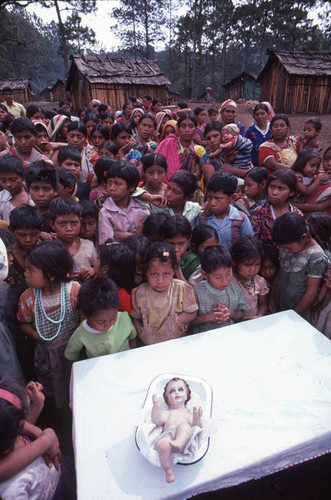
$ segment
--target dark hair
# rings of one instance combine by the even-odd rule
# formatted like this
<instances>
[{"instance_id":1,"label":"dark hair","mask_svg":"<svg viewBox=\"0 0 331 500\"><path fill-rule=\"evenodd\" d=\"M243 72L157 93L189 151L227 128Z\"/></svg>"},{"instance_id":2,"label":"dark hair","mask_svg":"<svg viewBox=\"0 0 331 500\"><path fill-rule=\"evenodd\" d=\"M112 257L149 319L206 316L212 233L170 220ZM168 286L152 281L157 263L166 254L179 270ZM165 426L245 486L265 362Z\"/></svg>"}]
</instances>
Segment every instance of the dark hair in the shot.
<instances>
[{"instance_id":1,"label":"dark hair","mask_svg":"<svg viewBox=\"0 0 331 500\"><path fill-rule=\"evenodd\" d=\"M279 265L279 251L277 247L275 245L271 244L262 244L261 264L262 263L266 261L269 261L278 267Z\"/></svg>"},{"instance_id":2,"label":"dark hair","mask_svg":"<svg viewBox=\"0 0 331 500\"><path fill-rule=\"evenodd\" d=\"M14 115L8 112L6 116L3 118L1 123L2 123L6 130L7 129L11 129L11 127L15 119Z\"/></svg>"},{"instance_id":3,"label":"dark hair","mask_svg":"<svg viewBox=\"0 0 331 500\"><path fill-rule=\"evenodd\" d=\"M71 106L69 101L67 100L61 100L59 103L60 108L65 105L68 105L69 107Z\"/></svg>"},{"instance_id":4,"label":"dark hair","mask_svg":"<svg viewBox=\"0 0 331 500\"><path fill-rule=\"evenodd\" d=\"M14 234L6 229L0 228L0 238L3 242L6 248L7 248L14 243L16 239Z\"/></svg>"},{"instance_id":5,"label":"dark hair","mask_svg":"<svg viewBox=\"0 0 331 500\"><path fill-rule=\"evenodd\" d=\"M177 122L177 126L179 130L180 127L182 122L187 119L193 122L194 125L197 126L197 120L195 116L192 112L183 112Z\"/></svg>"},{"instance_id":6,"label":"dark hair","mask_svg":"<svg viewBox=\"0 0 331 500\"><path fill-rule=\"evenodd\" d=\"M15 135L16 133L20 133L24 131L24 130L28 130L30 132L35 136L36 136L37 131L34 125L29 119L24 117L21 117L14 120L10 128L12 134Z\"/></svg>"},{"instance_id":7,"label":"dark hair","mask_svg":"<svg viewBox=\"0 0 331 500\"><path fill-rule=\"evenodd\" d=\"M101 103L98 107L98 112L102 117L106 111L107 113L107 111L109 107L109 105L104 103Z\"/></svg>"},{"instance_id":8,"label":"dark hair","mask_svg":"<svg viewBox=\"0 0 331 500\"><path fill-rule=\"evenodd\" d=\"M148 101L152 101L152 97L150 95L146 94L141 98L148 100Z\"/></svg>"},{"instance_id":9,"label":"dark hair","mask_svg":"<svg viewBox=\"0 0 331 500\"><path fill-rule=\"evenodd\" d=\"M152 101L152 107L154 107L157 103L161 103L162 105L162 100L159 98L154 98Z\"/></svg>"},{"instance_id":10,"label":"dark hair","mask_svg":"<svg viewBox=\"0 0 331 500\"><path fill-rule=\"evenodd\" d=\"M107 176L106 173L111 165L113 165L118 160L114 160L116 159L105 156L101 157L99 157L95 164L94 173L95 173L98 184L99 184L103 181L105 181Z\"/></svg>"},{"instance_id":11,"label":"dark hair","mask_svg":"<svg viewBox=\"0 0 331 500\"><path fill-rule=\"evenodd\" d=\"M261 243L253 236L248 236L246 237L241 237L232 245L231 250L231 255L235 266L241 263L246 262L254 262L262 259L262 252Z\"/></svg>"},{"instance_id":12,"label":"dark hair","mask_svg":"<svg viewBox=\"0 0 331 500\"><path fill-rule=\"evenodd\" d=\"M45 110L44 114L46 119L50 120L55 116L57 115L57 112L53 110Z\"/></svg>"},{"instance_id":13,"label":"dark hair","mask_svg":"<svg viewBox=\"0 0 331 500\"><path fill-rule=\"evenodd\" d=\"M74 261L64 244L58 240L46 241L41 243L36 246L29 252L28 257L31 264L41 270L45 277L54 277L54 284L58 284L62 282L66 282L70 281L69 274L72 270L74 266Z\"/></svg>"},{"instance_id":14,"label":"dark hair","mask_svg":"<svg viewBox=\"0 0 331 500\"><path fill-rule=\"evenodd\" d=\"M63 197L59 197L52 200L49 207L49 213L51 221L54 222L57 216L65 215L74 214L81 218L82 208L80 204L76 201L70 198Z\"/></svg>"},{"instance_id":15,"label":"dark hair","mask_svg":"<svg viewBox=\"0 0 331 500\"><path fill-rule=\"evenodd\" d=\"M58 149L58 164L60 165L67 159L73 160L74 161L81 162L81 154L77 148L70 146L65 146Z\"/></svg>"},{"instance_id":16,"label":"dark hair","mask_svg":"<svg viewBox=\"0 0 331 500\"><path fill-rule=\"evenodd\" d=\"M215 107L210 107L208 110L208 114L210 117L210 114L215 113L219 113L218 109Z\"/></svg>"},{"instance_id":17,"label":"dark hair","mask_svg":"<svg viewBox=\"0 0 331 500\"><path fill-rule=\"evenodd\" d=\"M114 113L108 111L108 112L103 113L101 120L102 123L104 119L111 119L114 123L115 119Z\"/></svg>"},{"instance_id":18,"label":"dark hair","mask_svg":"<svg viewBox=\"0 0 331 500\"><path fill-rule=\"evenodd\" d=\"M314 158L318 158L321 162L322 161L322 157L319 151L317 150L305 150L300 152L296 160L292 166L293 167L291 167L294 172L298 172L303 173L304 168L307 162L312 159Z\"/></svg>"},{"instance_id":19,"label":"dark hair","mask_svg":"<svg viewBox=\"0 0 331 500\"><path fill-rule=\"evenodd\" d=\"M24 169L22 160L18 157L10 153L6 153L6 154L0 157L0 173L14 173L22 177L23 179L24 173Z\"/></svg>"},{"instance_id":20,"label":"dark hair","mask_svg":"<svg viewBox=\"0 0 331 500\"><path fill-rule=\"evenodd\" d=\"M164 263L169 262L173 270L175 271L177 267L177 263L176 256L175 252L171 245L165 242L156 242L152 243L145 255L143 264L145 275L149 266L153 261L158 260Z\"/></svg>"},{"instance_id":21,"label":"dark hair","mask_svg":"<svg viewBox=\"0 0 331 500\"><path fill-rule=\"evenodd\" d=\"M65 108L60 108L58 109L57 110L57 114L60 115L65 116L70 122L71 120L71 115L70 110L69 110ZM65 122L63 122L63 123L60 130L62 130L63 126Z\"/></svg>"},{"instance_id":22,"label":"dark hair","mask_svg":"<svg viewBox=\"0 0 331 500\"><path fill-rule=\"evenodd\" d=\"M125 111L127 107L133 104L130 100L128 100L123 104L122 109L122 111Z\"/></svg>"},{"instance_id":23,"label":"dark hair","mask_svg":"<svg viewBox=\"0 0 331 500\"><path fill-rule=\"evenodd\" d=\"M230 253L227 249L219 245L210 246L203 250L199 257L200 257L201 267L203 271L207 273L211 273L221 268L232 268L232 261Z\"/></svg>"},{"instance_id":24,"label":"dark hair","mask_svg":"<svg viewBox=\"0 0 331 500\"><path fill-rule=\"evenodd\" d=\"M1 102L0 103L0 109L2 109L2 110L7 112L8 113L7 107Z\"/></svg>"},{"instance_id":25,"label":"dark hair","mask_svg":"<svg viewBox=\"0 0 331 500\"><path fill-rule=\"evenodd\" d=\"M81 216L82 220L85 217L92 217L97 221L98 221L98 217L99 211L95 204L88 200L82 200L78 203L80 204L82 209Z\"/></svg>"},{"instance_id":26,"label":"dark hair","mask_svg":"<svg viewBox=\"0 0 331 500\"><path fill-rule=\"evenodd\" d=\"M245 176L245 178L249 178L253 180L255 182L259 184L260 184L265 181L268 181L269 175L266 169L265 168L257 167L253 167L252 169L248 170L248 171Z\"/></svg>"},{"instance_id":27,"label":"dark hair","mask_svg":"<svg viewBox=\"0 0 331 500\"><path fill-rule=\"evenodd\" d=\"M2 90L3 95L5 93L11 93L13 96L13 91L10 87L6 86L8 87L3 87Z\"/></svg>"},{"instance_id":28,"label":"dark hair","mask_svg":"<svg viewBox=\"0 0 331 500\"><path fill-rule=\"evenodd\" d=\"M90 108L82 106L82 107L79 108L77 113L79 120L81 115L83 113L92 112L93 110L94 109Z\"/></svg>"},{"instance_id":29,"label":"dark hair","mask_svg":"<svg viewBox=\"0 0 331 500\"><path fill-rule=\"evenodd\" d=\"M171 382L176 382L181 381L183 382L186 389L187 395L187 399L186 399L184 404L186 404L191 398L191 391L189 386L187 382L183 379L176 377L175 377L170 380L167 383L164 388L163 397L167 405L169 405L168 396L166 393L168 386Z\"/></svg>"},{"instance_id":30,"label":"dark hair","mask_svg":"<svg viewBox=\"0 0 331 500\"><path fill-rule=\"evenodd\" d=\"M210 131L214 130L218 130L216 131L221 132L223 127L223 123L219 121L215 120L208 122L207 124L204 131L204 138Z\"/></svg>"},{"instance_id":31,"label":"dark hair","mask_svg":"<svg viewBox=\"0 0 331 500\"><path fill-rule=\"evenodd\" d=\"M167 218L163 226L163 230L162 231L164 239L172 238L178 236L183 236L188 239L191 237L192 231L190 223L187 218L178 214Z\"/></svg>"},{"instance_id":32,"label":"dark hair","mask_svg":"<svg viewBox=\"0 0 331 500\"><path fill-rule=\"evenodd\" d=\"M49 137L47 129L47 126L44 124L37 122L38 123L34 123L34 124L36 128L37 133L45 133L47 136L48 139Z\"/></svg>"},{"instance_id":33,"label":"dark hair","mask_svg":"<svg viewBox=\"0 0 331 500\"><path fill-rule=\"evenodd\" d=\"M163 240L163 229L165 222L169 216L163 213L155 213L150 215L144 220L142 230L142 234L148 238L152 236L158 236L158 240Z\"/></svg>"},{"instance_id":34,"label":"dark hair","mask_svg":"<svg viewBox=\"0 0 331 500\"><path fill-rule=\"evenodd\" d=\"M21 383L16 379L8 377L3 377L0 381L0 389L7 391L18 398L19 402L19 408L12 403L0 397L0 459L4 458L9 453L13 451L16 439L20 432L20 428L27 415L28 409L28 400L23 383Z\"/></svg>"},{"instance_id":35,"label":"dark hair","mask_svg":"<svg viewBox=\"0 0 331 500\"><path fill-rule=\"evenodd\" d=\"M119 296L116 284L106 276L99 276L94 279L89 280L82 284L79 291L77 305L79 309L85 315L87 319L95 314L96 312L107 309L114 308L118 309L119 305Z\"/></svg>"},{"instance_id":36,"label":"dark hair","mask_svg":"<svg viewBox=\"0 0 331 500\"><path fill-rule=\"evenodd\" d=\"M322 124L320 119L315 117L311 118L310 118L305 121L305 124L312 124L315 130L318 132L322 129Z\"/></svg>"},{"instance_id":37,"label":"dark hair","mask_svg":"<svg viewBox=\"0 0 331 500\"><path fill-rule=\"evenodd\" d=\"M82 134L86 137L87 135L87 131L85 126L83 122L77 120L70 123L67 130L68 133L72 131L76 131Z\"/></svg>"},{"instance_id":38,"label":"dark hair","mask_svg":"<svg viewBox=\"0 0 331 500\"><path fill-rule=\"evenodd\" d=\"M37 105L31 104L26 109L26 114L27 118L31 119L31 117L35 114L39 112L44 113L43 109Z\"/></svg>"},{"instance_id":39,"label":"dark hair","mask_svg":"<svg viewBox=\"0 0 331 500\"><path fill-rule=\"evenodd\" d=\"M317 242L321 246L323 250L327 250L331 251L331 216L324 213L311 213L307 218L307 223L311 233L311 235Z\"/></svg>"},{"instance_id":40,"label":"dark hair","mask_svg":"<svg viewBox=\"0 0 331 500\"><path fill-rule=\"evenodd\" d=\"M208 225L202 224L199 225L193 229L191 239L191 247L193 252L198 253L198 249L201 244L205 241L213 237L217 238L217 240L219 240L219 236L217 232L214 227Z\"/></svg>"},{"instance_id":41,"label":"dark hair","mask_svg":"<svg viewBox=\"0 0 331 500\"><path fill-rule=\"evenodd\" d=\"M236 191L238 182L236 177L232 174L225 172L215 172L209 179L207 183L206 190L207 197L209 191L213 192L217 192L221 191L228 196L232 196Z\"/></svg>"},{"instance_id":42,"label":"dark hair","mask_svg":"<svg viewBox=\"0 0 331 500\"><path fill-rule=\"evenodd\" d=\"M110 141L106 141L102 146L102 147L111 153L115 156L117 155L119 151L119 147L113 142L109 140Z\"/></svg>"},{"instance_id":43,"label":"dark hair","mask_svg":"<svg viewBox=\"0 0 331 500\"><path fill-rule=\"evenodd\" d=\"M167 164L165 156L161 153L150 153L142 156L141 163L142 161L142 167L144 172L149 168L153 166L154 165L160 166L162 168L166 171L167 171Z\"/></svg>"},{"instance_id":44,"label":"dark hair","mask_svg":"<svg viewBox=\"0 0 331 500\"><path fill-rule=\"evenodd\" d=\"M310 238L310 231L308 226L305 221L304 217L298 214L290 212L286 212L276 218L272 227L272 238L274 243L278 245L291 244L300 241L303 234L307 234Z\"/></svg>"},{"instance_id":45,"label":"dark hair","mask_svg":"<svg viewBox=\"0 0 331 500\"><path fill-rule=\"evenodd\" d=\"M42 230L43 222L43 218L42 216L35 206L26 204L15 208L10 214L10 228L14 231L21 228L29 228L36 229L40 231Z\"/></svg>"},{"instance_id":46,"label":"dark hair","mask_svg":"<svg viewBox=\"0 0 331 500\"><path fill-rule=\"evenodd\" d=\"M131 163L127 161L121 160L113 163L108 167L106 178L108 179L117 177L122 179L126 181L128 188L135 190L139 182L140 178L139 173L136 167Z\"/></svg>"},{"instance_id":47,"label":"dark hair","mask_svg":"<svg viewBox=\"0 0 331 500\"><path fill-rule=\"evenodd\" d=\"M142 115L141 116L138 121L138 124L141 124L143 120L145 120L147 119L153 122L153 126L155 130L156 128L156 122L155 117L150 114L146 113Z\"/></svg>"},{"instance_id":48,"label":"dark hair","mask_svg":"<svg viewBox=\"0 0 331 500\"><path fill-rule=\"evenodd\" d=\"M194 114L196 117L203 111L205 111L205 108L201 107L196 107L194 110Z\"/></svg>"},{"instance_id":49,"label":"dark hair","mask_svg":"<svg viewBox=\"0 0 331 500\"><path fill-rule=\"evenodd\" d=\"M185 170L178 170L171 175L168 182L172 181L176 183L180 188L183 192L185 198L192 198L195 192L198 188L198 181L196 177L190 172Z\"/></svg>"},{"instance_id":50,"label":"dark hair","mask_svg":"<svg viewBox=\"0 0 331 500\"><path fill-rule=\"evenodd\" d=\"M136 255L138 254L143 256L147 251L149 248L151 244L150 240L145 236L142 234L136 234L138 235L133 235L126 239L125 243L134 253Z\"/></svg>"},{"instance_id":51,"label":"dark hair","mask_svg":"<svg viewBox=\"0 0 331 500\"><path fill-rule=\"evenodd\" d=\"M94 132L97 132L101 134L105 140L106 141L108 141L110 137L108 128L104 124L100 123L99 123L97 125L92 128L91 135L91 137Z\"/></svg>"},{"instance_id":52,"label":"dark hair","mask_svg":"<svg viewBox=\"0 0 331 500\"><path fill-rule=\"evenodd\" d=\"M75 174L69 170L63 167L57 167L58 183L62 185L65 188L71 187L74 189L75 185L77 181Z\"/></svg>"},{"instance_id":53,"label":"dark hair","mask_svg":"<svg viewBox=\"0 0 331 500\"><path fill-rule=\"evenodd\" d=\"M135 258L135 254L132 249L128 247L125 243L118 243L108 239L104 244L99 247L98 254L101 265L108 267L107 273L108 277L114 281L119 288L124 288L129 294L131 291L134 286L134 280L136 265Z\"/></svg>"},{"instance_id":54,"label":"dark hair","mask_svg":"<svg viewBox=\"0 0 331 500\"><path fill-rule=\"evenodd\" d=\"M180 102L176 102L178 103L176 104L179 109L185 109L189 106L188 105L187 103L183 101L178 101Z\"/></svg>"},{"instance_id":55,"label":"dark hair","mask_svg":"<svg viewBox=\"0 0 331 500\"><path fill-rule=\"evenodd\" d=\"M331 149L331 145L329 146L325 149L325 150L323 154L323 161L325 158L327 153L329 153Z\"/></svg>"},{"instance_id":56,"label":"dark hair","mask_svg":"<svg viewBox=\"0 0 331 500\"><path fill-rule=\"evenodd\" d=\"M101 117L99 113L93 112L92 113L86 114L83 119L83 122L85 126L87 122L90 121L94 122L96 124L100 123L101 119Z\"/></svg>"},{"instance_id":57,"label":"dark hair","mask_svg":"<svg viewBox=\"0 0 331 500\"><path fill-rule=\"evenodd\" d=\"M58 182L57 178L56 169L52 164L43 160L39 160L31 163L25 170L24 178L28 189L30 188L31 183L36 182L43 182L51 185L54 190L57 191Z\"/></svg>"},{"instance_id":58,"label":"dark hair","mask_svg":"<svg viewBox=\"0 0 331 500\"><path fill-rule=\"evenodd\" d=\"M253 116L254 116L256 112L260 109L262 109L264 111L268 114L269 114L269 111L267 106L263 103L259 102L260 103L257 103L253 109Z\"/></svg>"},{"instance_id":59,"label":"dark hair","mask_svg":"<svg viewBox=\"0 0 331 500\"><path fill-rule=\"evenodd\" d=\"M280 114L276 114L272 119L270 123L270 129L271 129L275 121L279 120L283 120L286 124L289 128L290 127L290 123L288 117L284 114L278 113Z\"/></svg>"},{"instance_id":60,"label":"dark hair","mask_svg":"<svg viewBox=\"0 0 331 500\"><path fill-rule=\"evenodd\" d=\"M289 191L294 193L289 198L293 197L296 193L296 189L297 179L295 174L292 169L289 168L285 169L281 169L277 170L270 175L268 179L266 188L268 189L272 181L277 180L280 182L285 184L285 185L291 190Z\"/></svg>"},{"instance_id":61,"label":"dark hair","mask_svg":"<svg viewBox=\"0 0 331 500\"><path fill-rule=\"evenodd\" d=\"M125 132L129 134L130 135L132 135L132 133L131 129L129 125L123 122L119 122L114 124L111 130L111 136L110 134L111 141L114 141L121 132Z\"/></svg>"}]
</instances>

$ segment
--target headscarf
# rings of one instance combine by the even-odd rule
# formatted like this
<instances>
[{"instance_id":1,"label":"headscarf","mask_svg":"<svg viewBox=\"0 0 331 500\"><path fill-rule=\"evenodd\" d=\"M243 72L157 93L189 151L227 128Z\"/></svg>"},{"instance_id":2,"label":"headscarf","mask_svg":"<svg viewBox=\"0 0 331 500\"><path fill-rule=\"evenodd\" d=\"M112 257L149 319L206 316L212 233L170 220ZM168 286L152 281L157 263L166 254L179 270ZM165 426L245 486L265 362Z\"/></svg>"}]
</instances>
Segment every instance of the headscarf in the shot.
<instances>
[{"instance_id":1,"label":"headscarf","mask_svg":"<svg viewBox=\"0 0 331 500\"><path fill-rule=\"evenodd\" d=\"M160 112L159 112L155 115L156 125L156 129L158 133L160 133L162 132L161 127L163 119L167 116L168 116L170 120L171 116L170 115L168 112L162 111Z\"/></svg>"},{"instance_id":2,"label":"headscarf","mask_svg":"<svg viewBox=\"0 0 331 500\"><path fill-rule=\"evenodd\" d=\"M65 122L68 121L70 122L70 120L67 116L63 115L55 115L51 120L48 126L48 133L50 141L54 141L61 130Z\"/></svg>"},{"instance_id":3,"label":"headscarf","mask_svg":"<svg viewBox=\"0 0 331 500\"><path fill-rule=\"evenodd\" d=\"M226 130L230 132L233 136L239 135L240 134L240 130L238 126L234 123L230 123L232 124L228 124L222 127L222 130Z\"/></svg>"},{"instance_id":4,"label":"headscarf","mask_svg":"<svg viewBox=\"0 0 331 500\"><path fill-rule=\"evenodd\" d=\"M237 109L237 105L234 100L229 99L225 101L224 101L221 106L219 111L220 113L228 106L235 107L233 108Z\"/></svg>"},{"instance_id":5,"label":"headscarf","mask_svg":"<svg viewBox=\"0 0 331 500\"><path fill-rule=\"evenodd\" d=\"M175 130L175 134L178 135L177 121L175 120L170 120L166 122L161 132L160 139L160 143L165 137L165 131L167 127L167 126L171 126Z\"/></svg>"},{"instance_id":6,"label":"headscarf","mask_svg":"<svg viewBox=\"0 0 331 500\"><path fill-rule=\"evenodd\" d=\"M134 121L133 123L134 118L138 111L139 113L140 111L141 115L144 115L145 114L144 110L140 108L136 108L132 111L129 124L130 128L131 127L134 125Z\"/></svg>"},{"instance_id":7,"label":"headscarf","mask_svg":"<svg viewBox=\"0 0 331 500\"><path fill-rule=\"evenodd\" d=\"M41 120L32 120L32 122L35 126L39 125L43 127L45 130L48 136L48 128L46 124Z\"/></svg>"},{"instance_id":8,"label":"headscarf","mask_svg":"<svg viewBox=\"0 0 331 500\"><path fill-rule=\"evenodd\" d=\"M274 112L273 108L269 102L265 101L263 102L261 103L265 105L266 105L268 109L268 120L271 121L271 119L275 116L275 112Z\"/></svg>"}]
</instances>

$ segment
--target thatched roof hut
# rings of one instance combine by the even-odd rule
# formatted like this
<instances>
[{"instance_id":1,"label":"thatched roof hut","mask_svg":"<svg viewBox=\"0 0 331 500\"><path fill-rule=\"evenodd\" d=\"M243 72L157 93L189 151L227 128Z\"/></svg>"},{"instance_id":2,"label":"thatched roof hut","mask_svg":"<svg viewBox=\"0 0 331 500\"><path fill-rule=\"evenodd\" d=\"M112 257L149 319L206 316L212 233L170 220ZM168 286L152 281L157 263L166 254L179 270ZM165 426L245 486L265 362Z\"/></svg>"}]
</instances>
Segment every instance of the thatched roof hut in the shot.
<instances>
[{"instance_id":1,"label":"thatched roof hut","mask_svg":"<svg viewBox=\"0 0 331 500\"><path fill-rule=\"evenodd\" d=\"M254 100L259 99L260 91L259 85L256 82L256 75L251 73L243 72L222 86L225 88L226 94L226 99L231 99L236 101L242 98L249 100Z\"/></svg>"},{"instance_id":2,"label":"thatched roof hut","mask_svg":"<svg viewBox=\"0 0 331 500\"><path fill-rule=\"evenodd\" d=\"M99 99L101 102L109 104L113 110L120 109L129 96L141 97L147 93L154 98L159 97L165 104L167 101L167 86L171 83L162 72L154 61L144 59L140 60L135 59L111 58L107 56L82 56L74 55L70 57L72 61L68 76L66 89L70 91L72 98L73 108L77 110L79 107L88 105L91 99Z\"/></svg>"},{"instance_id":3,"label":"thatched roof hut","mask_svg":"<svg viewBox=\"0 0 331 500\"><path fill-rule=\"evenodd\" d=\"M0 88L1 90L6 87L12 88L14 101L22 103L26 103L37 100L35 96L29 83L28 79L4 79L0 81ZM0 100L4 102L4 99L0 91Z\"/></svg>"},{"instance_id":4,"label":"thatched roof hut","mask_svg":"<svg viewBox=\"0 0 331 500\"><path fill-rule=\"evenodd\" d=\"M269 101L277 112L282 112L287 113L296 112L301 113L310 112L322 114L331 112L331 52L288 51L286 50L268 50L269 58L265 66L258 77L257 81L260 85L261 89L260 101Z\"/></svg>"}]
</instances>

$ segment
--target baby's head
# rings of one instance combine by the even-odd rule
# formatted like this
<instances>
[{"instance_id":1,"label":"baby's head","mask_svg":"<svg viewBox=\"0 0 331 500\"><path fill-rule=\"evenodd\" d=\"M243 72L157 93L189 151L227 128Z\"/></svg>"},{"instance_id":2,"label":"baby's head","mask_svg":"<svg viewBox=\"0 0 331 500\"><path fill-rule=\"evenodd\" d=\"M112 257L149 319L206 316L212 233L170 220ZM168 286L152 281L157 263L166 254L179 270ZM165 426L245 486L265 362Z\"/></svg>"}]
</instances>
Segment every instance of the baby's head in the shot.
<instances>
[{"instance_id":1,"label":"baby's head","mask_svg":"<svg viewBox=\"0 0 331 500\"><path fill-rule=\"evenodd\" d=\"M169 407L171 404L171 399L173 394L175 399L176 395L175 397L176 392L185 394L185 399L184 404L185 404L190 400L191 396L191 391L189 386L187 382L184 380L177 377L175 377L168 381L164 388L164 391L163 396L166 403Z\"/></svg>"},{"instance_id":2,"label":"baby's head","mask_svg":"<svg viewBox=\"0 0 331 500\"><path fill-rule=\"evenodd\" d=\"M222 138L222 142L224 142L231 141L234 137L239 135L240 133L240 131L238 127L235 123L230 123L232 124L228 124L223 127L221 133Z\"/></svg>"},{"instance_id":3,"label":"baby's head","mask_svg":"<svg viewBox=\"0 0 331 500\"><path fill-rule=\"evenodd\" d=\"M226 290L228 287L232 279L232 261L230 253L227 249L219 245L215 246L208 246L200 255L200 259L202 272L202 276L208 281L211 286L219 290Z\"/></svg>"},{"instance_id":4,"label":"baby's head","mask_svg":"<svg viewBox=\"0 0 331 500\"><path fill-rule=\"evenodd\" d=\"M304 126L303 133L304 131L304 136L306 140L312 140L316 138L319 135L322 128L322 124L319 118L311 118L307 120L306 119Z\"/></svg>"}]
</instances>

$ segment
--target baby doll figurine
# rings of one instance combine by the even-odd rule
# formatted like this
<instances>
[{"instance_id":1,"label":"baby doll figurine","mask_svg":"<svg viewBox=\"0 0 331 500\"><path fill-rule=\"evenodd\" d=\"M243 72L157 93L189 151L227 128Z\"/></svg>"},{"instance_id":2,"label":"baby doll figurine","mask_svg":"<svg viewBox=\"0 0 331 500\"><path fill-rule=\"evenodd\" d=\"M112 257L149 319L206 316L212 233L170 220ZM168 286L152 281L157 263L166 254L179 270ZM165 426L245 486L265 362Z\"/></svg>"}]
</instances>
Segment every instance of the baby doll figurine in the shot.
<instances>
[{"instance_id":1,"label":"baby doll figurine","mask_svg":"<svg viewBox=\"0 0 331 500\"><path fill-rule=\"evenodd\" d=\"M156 439L155 446L159 455L161 465L166 475L166 480L169 484L175 480L173 469L172 453L183 453L185 449L192 437L192 427L197 426L202 427L202 408L193 407L193 414L187 410L186 403L191 399L191 391L189 386L185 380L175 377L165 385L163 396L169 410L160 410L161 399L155 393L153 396L153 406L151 416L152 422L158 426L163 426L163 433Z\"/></svg>"}]
</instances>

